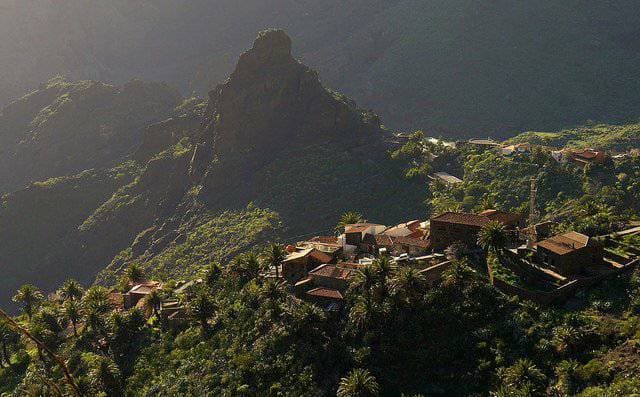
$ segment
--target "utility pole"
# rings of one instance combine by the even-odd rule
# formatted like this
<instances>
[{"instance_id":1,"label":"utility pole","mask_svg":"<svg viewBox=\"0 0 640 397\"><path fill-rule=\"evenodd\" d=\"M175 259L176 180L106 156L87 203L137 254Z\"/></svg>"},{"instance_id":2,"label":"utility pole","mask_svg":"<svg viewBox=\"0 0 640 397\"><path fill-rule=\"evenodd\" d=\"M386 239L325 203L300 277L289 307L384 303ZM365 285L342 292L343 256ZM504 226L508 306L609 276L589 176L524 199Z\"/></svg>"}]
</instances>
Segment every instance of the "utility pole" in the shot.
<instances>
[{"instance_id":1,"label":"utility pole","mask_svg":"<svg viewBox=\"0 0 640 397\"><path fill-rule=\"evenodd\" d=\"M537 185L537 176L533 176L530 181L531 182L530 193L530 204L529 223L527 241L527 247L531 249L533 248L533 244L537 241L536 225L540 217L540 213L537 207L537 194L538 190Z\"/></svg>"}]
</instances>

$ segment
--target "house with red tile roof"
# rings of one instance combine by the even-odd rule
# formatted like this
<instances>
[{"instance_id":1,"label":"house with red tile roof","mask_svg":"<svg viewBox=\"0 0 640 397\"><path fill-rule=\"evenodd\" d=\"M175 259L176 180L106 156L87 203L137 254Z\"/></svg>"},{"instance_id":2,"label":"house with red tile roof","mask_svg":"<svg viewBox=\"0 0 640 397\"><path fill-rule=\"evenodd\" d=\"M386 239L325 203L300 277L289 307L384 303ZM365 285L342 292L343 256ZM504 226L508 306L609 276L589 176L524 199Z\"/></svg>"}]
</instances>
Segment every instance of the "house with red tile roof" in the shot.
<instances>
[{"instance_id":1,"label":"house with red tile roof","mask_svg":"<svg viewBox=\"0 0 640 397\"><path fill-rule=\"evenodd\" d=\"M555 160L562 163L571 162L583 168L589 164L604 164L608 157L607 152L591 149L566 149L558 151L553 151L552 156Z\"/></svg>"},{"instance_id":2,"label":"house with red tile roof","mask_svg":"<svg viewBox=\"0 0 640 397\"><path fill-rule=\"evenodd\" d=\"M604 250L603 245L588 236L573 231L551 237L536 244L536 253L539 263L564 276L569 276L581 273L588 266L601 264L603 260Z\"/></svg>"},{"instance_id":3,"label":"house with red tile roof","mask_svg":"<svg viewBox=\"0 0 640 397\"><path fill-rule=\"evenodd\" d=\"M142 281L135 284L127 293L123 294L124 306L125 309L129 309L133 307L137 307L144 298L149 295L152 291L162 288L162 283L155 281Z\"/></svg>"},{"instance_id":4,"label":"house with red tile roof","mask_svg":"<svg viewBox=\"0 0 640 397\"><path fill-rule=\"evenodd\" d=\"M307 276L309 271L323 264L332 262L335 259L330 255L312 247L298 250L289 254L282 264L282 276L289 284L294 284Z\"/></svg>"},{"instance_id":5,"label":"house with red tile roof","mask_svg":"<svg viewBox=\"0 0 640 397\"><path fill-rule=\"evenodd\" d=\"M312 279L314 285L321 286L338 290L345 291L348 287L350 282L356 271L353 269L341 267L334 265L324 264L312 270L308 273L308 277Z\"/></svg>"},{"instance_id":6,"label":"house with red tile roof","mask_svg":"<svg viewBox=\"0 0 640 397\"><path fill-rule=\"evenodd\" d=\"M343 304L344 296L340 291L328 288L323 287L319 287L307 291L304 295L304 299L312 302L323 307L324 310L330 312L339 311Z\"/></svg>"},{"instance_id":7,"label":"house with red tile roof","mask_svg":"<svg viewBox=\"0 0 640 397\"><path fill-rule=\"evenodd\" d=\"M363 250L372 254L378 254L381 249L386 249L387 253L400 255L404 253L415 256L425 255L431 251L431 242L428 238L422 237L413 237L413 234L405 236L390 236L386 234L374 235L367 234L362 242Z\"/></svg>"},{"instance_id":8,"label":"house with red tile roof","mask_svg":"<svg viewBox=\"0 0 640 397\"><path fill-rule=\"evenodd\" d=\"M345 226L345 240L346 244L358 247L366 234L376 235L381 233L388 228L383 225L368 223L359 223Z\"/></svg>"},{"instance_id":9,"label":"house with red tile roof","mask_svg":"<svg viewBox=\"0 0 640 397\"><path fill-rule=\"evenodd\" d=\"M431 248L435 250L443 250L454 243L459 242L472 246L476 246L479 231L486 225L493 221L497 221L505 225L509 229L514 230L522 223L522 218L520 215L496 210L486 210L479 214L452 212L447 212L431 218L430 225L430 236Z\"/></svg>"}]
</instances>

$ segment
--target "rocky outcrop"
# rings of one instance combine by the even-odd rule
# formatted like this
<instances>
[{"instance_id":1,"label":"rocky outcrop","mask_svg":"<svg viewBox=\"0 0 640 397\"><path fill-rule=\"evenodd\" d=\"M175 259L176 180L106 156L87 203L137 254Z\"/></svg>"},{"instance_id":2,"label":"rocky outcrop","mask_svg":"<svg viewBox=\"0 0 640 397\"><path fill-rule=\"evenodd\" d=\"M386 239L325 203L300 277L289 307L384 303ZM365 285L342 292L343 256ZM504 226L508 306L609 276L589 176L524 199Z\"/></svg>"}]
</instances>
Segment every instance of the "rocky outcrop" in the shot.
<instances>
[{"instance_id":1,"label":"rocky outcrop","mask_svg":"<svg viewBox=\"0 0 640 397\"><path fill-rule=\"evenodd\" d=\"M401 171L387 157L389 133L380 127L379 119L375 115L357 108L354 102L323 87L317 73L299 62L291 54L291 39L282 30L269 30L259 34L252 48L241 55L236 68L228 80L211 91L206 126L202 135L201 153L210 153L208 157L198 152L194 156L193 169L201 169L208 163L200 196L210 208L240 208L252 200L280 212L285 223L294 230L309 230L308 219L318 215L322 220L315 227L326 227L334 222L340 211L348 207L378 214L387 212L389 218L395 214L415 214L419 205L415 186L402 180ZM395 186L399 193L415 201L409 209L388 211L385 204L378 208L377 196ZM369 188L362 188L365 182Z\"/></svg>"}]
</instances>

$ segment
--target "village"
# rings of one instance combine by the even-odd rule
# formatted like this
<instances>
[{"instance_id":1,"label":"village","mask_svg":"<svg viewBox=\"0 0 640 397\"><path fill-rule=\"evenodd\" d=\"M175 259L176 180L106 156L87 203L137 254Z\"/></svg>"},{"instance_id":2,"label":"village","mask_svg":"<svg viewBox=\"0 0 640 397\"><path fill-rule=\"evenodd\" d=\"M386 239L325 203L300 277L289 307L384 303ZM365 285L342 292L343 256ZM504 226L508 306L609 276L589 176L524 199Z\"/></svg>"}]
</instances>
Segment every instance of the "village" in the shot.
<instances>
[{"instance_id":1,"label":"village","mask_svg":"<svg viewBox=\"0 0 640 397\"><path fill-rule=\"evenodd\" d=\"M589 236L571 230L554 234L555 222L539 220L536 200L537 182L532 178L528 220L519 214L490 209L478 213L444 212L423 220L415 219L391 226L363 221L346 225L334 235L318 235L308 239L282 244L285 254L281 263L262 273L262 277L283 283L292 297L313 303L329 311L338 311L343 307L351 282L358 273L384 256L396 267L409 266L417 270L427 284L435 284L463 251L476 269L488 269L477 273L504 294L546 305L568 299L580 290L618 273L631 271L638 263L640 247L624 241L625 236L640 235L640 225L630 223L628 230L605 236ZM483 151L489 150L503 156L527 156L541 149L557 162L582 168L610 164L639 154L637 148L624 153L614 153L596 149L560 149L527 143L505 144L489 138L475 138L464 141L448 142L433 138L424 138L426 142L452 150L467 147ZM179 281L168 298L154 297L154 310L148 311L149 295L156 295L165 286L159 281L140 280L131 284L125 293L114 289L110 294L113 307L121 311L136 307L145 311L149 318L153 313L168 324L183 324L190 318L179 297L204 280L197 279L189 281ZM491 247L500 254L495 273L488 263L497 259L488 257L488 247L482 247L479 241L480 231L492 224L499 224L507 234L505 247ZM428 174L428 178L449 187L462 183L461 179L442 169ZM399 140L411 138L406 134L396 134Z\"/></svg>"},{"instance_id":2,"label":"village","mask_svg":"<svg viewBox=\"0 0 640 397\"><path fill-rule=\"evenodd\" d=\"M414 220L391 226L367 222L344 225L343 233L337 236L319 236L285 245L286 256L280 265L263 273L261 277L275 279L285 284L287 291L297 298L317 305L330 312L342 309L351 282L357 273L384 255L396 266L413 266L428 284L436 283L443 273L452 266L455 248L465 250L474 263L486 266L486 251L478 244L479 234L487 225L496 224L503 226L509 237L509 244L502 249L503 265L519 278L518 283L508 282L490 274L484 277L497 289L505 294L545 304L569 298L579 290L613 275L633 270L638 262L640 247L627 245L621 240L624 236L640 234L640 226L613 235L594 237L571 231L550 236L552 222L544 222L529 226L520 215L496 210L487 210L480 213L447 212L424 221ZM142 281L131 285L131 289L123 294L114 291L111 295L113 305L120 311L136 307L144 310L147 297L162 288L162 283L155 281ZM190 318L178 298L159 300L153 311L167 324L182 324ZM202 278L177 284L172 296L179 296L195 284L202 283Z\"/></svg>"},{"instance_id":3,"label":"village","mask_svg":"<svg viewBox=\"0 0 640 397\"><path fill-rule=\"evenodd\" d=\"M555 222L539 220L536 200L537 182L532 178L529 219L525 219L522 215L491 209L479 213L445 212L424 220L411 220L391 226L363 221L346 225L335 235L319 235L305 240L287 243L282 247L286 254L281 263L262 273L262 277L283 283L292 297L313 303L330 312L339 311L343 306L351 282L357 273L384 256L395 266L412 266L428 284L434 284L449 269L463 250L476 269L492 269L479 273L495 288L505 294L545 305L568 299L580 290L611 276L634 269L639 260L640 247L626 242L623 237L640 235L640 225L630 224L628 229L611 235L601 236L589 236L571 230L554 235ZM505 156L530 154L535 146L547 151L558 163L569 163L582 168L627 158L632 152L614 154L592 149L564 149L560 150L526 143L505 145L490 139L472 139L461 142L444 142L429 137L430 142L452 148L468 145L485 150L493 150ZM166 323L181 324L189 320L188 312L178 298L203 279L178 282L169 299L156 298L155 308L147 316L155 313ZM130 285L129 292L123 293L114 290L111 294L112 303L116 310L125 310L136 307L144 310L148 297L163 288L162 282L144 280ZM496 224L504 229L507 239L504 247L482 247L478 238L484 228ZM450 186L463 181L443 170L428 175L430 179L439 181ZM510 277L495 276L492 266L487 266L489 248L500 254L497 266Z\"/></svg>"}]
</instances>

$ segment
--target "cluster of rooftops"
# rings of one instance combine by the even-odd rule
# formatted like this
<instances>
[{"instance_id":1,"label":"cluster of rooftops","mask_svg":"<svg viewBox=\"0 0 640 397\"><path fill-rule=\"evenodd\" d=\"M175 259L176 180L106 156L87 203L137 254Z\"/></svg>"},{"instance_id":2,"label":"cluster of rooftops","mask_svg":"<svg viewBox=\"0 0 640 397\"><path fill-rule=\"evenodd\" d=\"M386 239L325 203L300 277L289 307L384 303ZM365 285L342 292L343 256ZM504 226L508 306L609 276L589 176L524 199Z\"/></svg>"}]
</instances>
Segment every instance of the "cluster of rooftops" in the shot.
<instances>
[{"instance_id":1,"label":"cluster of rooftops","mask_svg":"<svg viewBox=\"0 0 640 397\"><path fill-rule=\"evenodd\" d=\"M399 265L416 266L423 271L435 270L438 264L448 262L445 253L446 249L456 243L478 250L478 236L482 228L491 222L498 222L504 225L516 247L527 251L524 242L530 235L521 215L492 209L478 213L446 212L425 221L413 220L389 227L381 224L364 222L344 226L344 232L337 236L318 236L286 246L288 255L276 273L270 272L271 277L278 276L286 282L292 293L301 298L321 305L330 310L339 308L352 279L358 270L371 263L379 256L386 255ZM582 267L602 261L602 248L593 238L576 232L570 232L552 236L545 236L543 230L550 230L540 225L537 229L541 237L549 237L530 245L528 250L536 256L540 265L551 267L555 273L570 275L581 271Z\"/></svg>"},{"instance_id":2,"label":"cluster of rooftops","mask_svg":"<svg viewBox=\"0 0 640 397\"><path fill-rule=\"evenodd\" d=\"M546 222L533 227L540 241L531 242L531 227L525 225L521 215L492 209L478 213L446 212L425 221L413 220L388 227L381 224L364 222L346 225L342 233L335 236L319 236L284 246L287 254L281 265L261 275L266 278L277 278L286 284L289 292L299 298L321 306L328 311L339 311L351 282L356 273L382 255L387 256L399 266L414 266L430 282L435 282L451 263L444 252L455 244L460 244L477 253L484 253L477 244L480 230L493 221L503 224L512 241L508 249L517 260L534 257L536 267L563 280L579 275L591 266L600 266L603 262L603 246L594 238L572 231L549 237L551 222ZM152 281L131 282L129 291L125 293L113 292L110 298L117 311L137 307L151 315L148 303L144 298L163 287L162 282ZM168 323L180 324L188 319L186 309L177 298L161 300L153 311ZM202 279L178 283L173 296L179 296Z\"/></svg>"}]
</instances>

